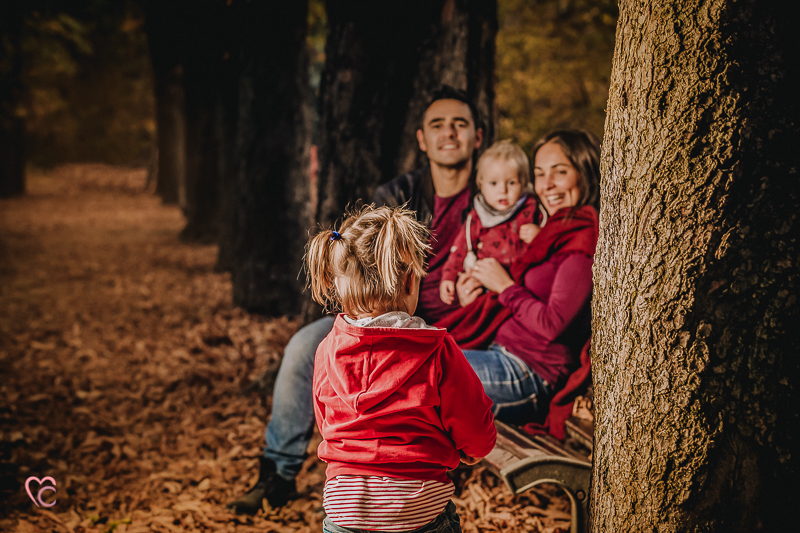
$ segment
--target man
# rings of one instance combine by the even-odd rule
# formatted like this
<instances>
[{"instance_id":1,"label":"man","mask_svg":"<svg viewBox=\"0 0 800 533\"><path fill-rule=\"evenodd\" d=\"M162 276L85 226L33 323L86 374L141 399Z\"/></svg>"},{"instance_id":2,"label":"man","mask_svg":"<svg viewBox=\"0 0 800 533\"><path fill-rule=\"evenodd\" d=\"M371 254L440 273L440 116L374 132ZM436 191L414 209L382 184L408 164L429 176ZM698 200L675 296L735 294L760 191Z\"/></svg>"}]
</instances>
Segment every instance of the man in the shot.
<instances>
[{"instance_id":1,"label":"man","mask_svg":"<svg viewBox=\"0 0 800 533\"><path fill-rule=\"evenodd\" d=\"M434 93L424 115L417 137L420 149L428 155L429 164L400 176L381 186L374 193L375 204L395 206L408 202L408 208L415 211L417 218L431 229L431 250L427 263L427 276L422 280L417 314L432 324L457 307L458 303L444 304L439 297L439 286L446 257L462 223L463 215L470 207L474 183L474 151L480 147L483 136L476 109L463 92L444 85ZM312 389L314 356L318 345L331 331L335 318L325 317L300 329L287 344L273 393L273 411L266 430L266 448L261 459L258 483L246 494L226 505L238 513L253 514L262 508L262 499L266 498L273 507L281 507L296 496L295 478L305 460L314 425Z\"/></svg>"}]
</instances>

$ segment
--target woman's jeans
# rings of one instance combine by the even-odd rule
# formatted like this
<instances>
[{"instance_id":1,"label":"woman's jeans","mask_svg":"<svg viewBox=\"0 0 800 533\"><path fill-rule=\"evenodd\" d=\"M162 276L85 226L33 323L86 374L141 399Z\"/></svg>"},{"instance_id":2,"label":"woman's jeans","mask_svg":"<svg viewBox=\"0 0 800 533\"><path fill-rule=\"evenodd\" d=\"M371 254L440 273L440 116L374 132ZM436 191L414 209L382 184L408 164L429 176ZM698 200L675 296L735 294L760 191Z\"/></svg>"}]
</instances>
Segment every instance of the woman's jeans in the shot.
<instances>
[{"instance_id":1,"label":"woman's jeans","mask_svg":"<svg viewBox=\"0 0 800 533\"><path fill-rule=\"evenodd\" d=\"M272 413L265 432L266 442L265 456L275 462L277 473L288 480L294 479L299 472L307 455L307 449L311 439L315 422L313 407L313 377L315 353L319 344L333 330L334 316L326 316L300 329L294 334L285 348L282 362L277 375L273 394Z\"/></svg>"},{"instance_id":2,"label":"woman's jeans","mask_svg":"<svg viewBox=\"0 0 800 533\"><path fill-rule=\"evenodd\" d=\"M461 533L460 520L454 503L450 501L442 512L432 522L414 530L408 530L402 533ZM374 530L353 529L340 526L333 523L329 518L325 518L323 522L323 533L369 533Z\"/></svg>"},{"instance_id":3,"label":"woman's jeans","mask_svg":"<svg viewBox=\"0 0 800 533\"><path fill-rule=\"evenodd\" d=\"M504 422L522 424L543 419L548 407L552 392L548 384L519 358L497 344L493 344L486 350L465 350L464 354L484 386L484 390L493 403L493 413L496 418Z\"/></svg>"}]
</instances>

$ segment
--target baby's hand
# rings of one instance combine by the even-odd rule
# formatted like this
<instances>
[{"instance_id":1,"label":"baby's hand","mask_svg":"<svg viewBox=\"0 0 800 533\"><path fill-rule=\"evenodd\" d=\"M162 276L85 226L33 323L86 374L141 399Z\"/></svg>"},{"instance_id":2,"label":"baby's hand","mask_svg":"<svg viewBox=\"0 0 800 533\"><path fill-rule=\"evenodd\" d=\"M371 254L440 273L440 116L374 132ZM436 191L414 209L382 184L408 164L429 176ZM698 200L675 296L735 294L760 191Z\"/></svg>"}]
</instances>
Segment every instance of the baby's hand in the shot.
<instances>
[{"instance_id":1,"label":"baby's hand","mask_svg":"<svg viewBox=\"0 0 800 533\"><path fill-rule=\"evenodd\" d=\"M455 288L455 284L453 281L445 280L440 283L440 297L443 302L448 305L452 304L454 300Z\"/></svg>"},{"instance_id":2,"label":"baby's hand","mask_svg":"<svg viewBox=\"0 0 800 533\"><path fill-rule=\"evenodd\" d=\"M472 465L476 464L480 462L481 458L474 458L464 453L463 451L459 450L460 457L461 461L462 462L468 465Z\"/></svg>"},{"instance_id":3,"label":"baby's hand","mask_svg":"<svg viewBox=\"0 0 800 533\"><path fill-rule=\"evenodd\" d=\"M522 225L519 230L520 239L526 243L530 243L538 234L541 230L540 226L531 223Z\"/></svg>"}]
</instances>

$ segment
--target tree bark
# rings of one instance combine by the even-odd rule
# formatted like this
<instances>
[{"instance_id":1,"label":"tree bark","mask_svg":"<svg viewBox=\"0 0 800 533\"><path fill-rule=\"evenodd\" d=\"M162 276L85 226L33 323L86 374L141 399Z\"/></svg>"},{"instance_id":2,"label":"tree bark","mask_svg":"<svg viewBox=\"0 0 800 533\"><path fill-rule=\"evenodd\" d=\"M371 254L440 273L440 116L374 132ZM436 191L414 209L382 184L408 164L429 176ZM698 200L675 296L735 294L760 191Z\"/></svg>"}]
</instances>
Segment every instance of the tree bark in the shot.
<instances>
[{"instance_id":1,"label":"tree bark","mask_svg":"<svg viewBox=\"0 0 800 533\"><path fill-rule=\"evenodd\" d=\"M489 140L493 132L493 59L496 28L496 2L492 0L415 0L410 2L329 0L326 4L329 30L326 46L326 64L321 83L320 157L318 219L325 226L341 216L346 206L360 199L369 202L376 186L421 163L414 135L432 91L444 82L465 90L476 102L483 117L489 124Z\"/></svg>"},{"instance_id":2,"label":"tree bark","mask_svg":"<svg viewBox=\"0 0 800 533\"><path fill-rule=\"evenodd\" d=\"M24 123L18 112L18 107L20 102L22 63L21 43L24 11L22 2L11 0L5 2L0 10L0 198L6 198L25 194L25 170Z\"/></svg>"},{"instance_id":3,"label":"tree bark","mask_svg":"<svg viewBox=\"0 0 800 533\"><path fill-rule=\"evenodd\" d=\"M593 341L596 414L594 471L591 494L593 531L785 531L796 519L800 424L798 420L798 268L800 264L797 173L798 163L798 32L792 27L798 16L796 4L734 0L621 1L604 143L601 225L595 268Z\"/></svg>"},{"instance_id":4,"label":"tree bark","mask_svg":"<svg viewBox=\"0 0 800 533\"><path fill-rule=\"evenodd\" d=\"M232 166L236 172L228 183L229 206L225 208L231 227L225 232L229 239L234 303L248 310L269 315L299 314L307 301L302 294L305 283L301 270L304 249L313 220L310 201L309 155L311 138L311 115L307 57L305 46L308 7L305 2L288 2L277 8L264 2L234 2L238 44L233 56L236 63L230 70L238 79L237 119L235 129L236 141Z\"/></svg>"},{"instance_id":5,"label":"tree bark","mask_svg":"<svg viewBox=\"0 0 800 533\"><path fill-rule=\"evenodd\" d=\"M156 104L157 138L158 159L157 168L156 192L166 204L177 204L184 208L186 207L185 157L186 153L185 126L186 122L182 67L176 64L167 70L154 70L154 85Z\"/></svg>"},{"instance_id":6,"label":"tree bark","mask_svg":"<svg viewBox=\"0 0 800 533\"><path fill-rule=\"evenodd\" d=\"M181 29L181 4L177 2L164 2L157 0L148 0L141 3L146 15L145 26L153 69L156 110L157 144L157 169L156 192L166 204L177 204L186 209L186 133L185 98L183 84L182 50L184 46Z\"/></svg>"},{"instance_id":7,"label":"tree bark","mask_svg":"<svg viewBox=\"0 0 800 533\"><path fill-rule=\"evenodd\" d=\"M224 49L224 37L220 22L226 11L226 4L220 0L203 0L192 5L185 13L185 45L183 53L183 72L186 118L185 153L186 167L186 204L184 210L187 222L181 233L181 239L197 242L215 242L219 235L222 188L219 161L221 141L216 118L220 89L220 78Z\"/></svg>"}]
</instances>

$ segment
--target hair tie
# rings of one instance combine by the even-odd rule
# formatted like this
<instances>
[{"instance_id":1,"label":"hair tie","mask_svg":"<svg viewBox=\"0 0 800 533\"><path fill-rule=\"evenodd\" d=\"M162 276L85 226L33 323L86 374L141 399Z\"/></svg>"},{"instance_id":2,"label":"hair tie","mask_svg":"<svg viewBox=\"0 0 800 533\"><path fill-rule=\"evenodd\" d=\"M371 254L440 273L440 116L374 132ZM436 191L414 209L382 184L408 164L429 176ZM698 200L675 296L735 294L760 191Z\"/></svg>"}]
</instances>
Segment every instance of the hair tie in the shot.
<instances>
[{"instance_id":1,"label":"hair tie","mask_svg":"<svg viewBox=\"0 0 800 533\"><path fill-rule=\"evenodd\" d=\"M336 241L341 239L341 234L338 232L334 230L333 229L330 239L332 241Z\"/></svg>"}]
</instances>

